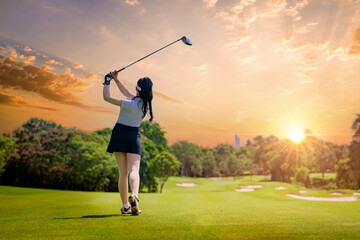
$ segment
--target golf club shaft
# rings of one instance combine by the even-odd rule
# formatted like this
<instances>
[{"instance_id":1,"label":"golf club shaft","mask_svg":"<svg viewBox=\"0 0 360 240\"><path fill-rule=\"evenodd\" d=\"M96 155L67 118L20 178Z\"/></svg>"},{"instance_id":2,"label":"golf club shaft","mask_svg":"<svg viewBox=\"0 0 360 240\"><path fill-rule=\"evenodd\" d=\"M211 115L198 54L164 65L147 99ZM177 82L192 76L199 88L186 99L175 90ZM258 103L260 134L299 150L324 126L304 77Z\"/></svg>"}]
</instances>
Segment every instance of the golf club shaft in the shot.
<instances>
[{"instance_id":1,"label":"golf club shaft","mask_svg":"<svg viewBox=\"0 0 360 240\"><path fill-rule=\"evenodd\" d=\"M115 71L118 72L122 71L134 64L154 54L157 52L158 52L163 49L181 40L181 38L177 40L157 50L147 55L132 63L124 67L119 70Z\"/></svg>"}]
</instances>

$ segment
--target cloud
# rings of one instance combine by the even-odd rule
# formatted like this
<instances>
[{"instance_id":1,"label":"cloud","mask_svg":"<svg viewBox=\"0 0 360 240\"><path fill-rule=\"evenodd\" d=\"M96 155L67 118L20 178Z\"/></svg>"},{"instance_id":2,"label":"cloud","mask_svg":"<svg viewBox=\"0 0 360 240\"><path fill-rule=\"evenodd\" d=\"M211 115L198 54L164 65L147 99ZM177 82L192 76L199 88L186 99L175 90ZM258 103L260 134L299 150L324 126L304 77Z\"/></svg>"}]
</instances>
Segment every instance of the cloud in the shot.
<instances>
[{"instance_id":1,"label":"cloud","mask_svg":"<svg viewBox=\"0 0 360 240\"><path fill-rule=\"evenodd\" d=\"M94 73L89 73L85 75L85 79L88 80L92 79L96 76L95 75Z\"/></svg>"},{"instance_id":2,"label":"cloud","mask_svg":"<svg viewBox=\"0 0 360 240\"><path fill-rule=\"evenodd\" d=\"M45 66L42 67L42 70L46 72L48 72L54 70L54 68L50 66L45 65Z\"/></svg>"},{"instance_id":3,"label":"cloud","mask_svg":"<svg viewBox=\"0 0 360 240\"><path fill-rule=\"evenodd\" d=\"M0 60L0 84L3 88L18 89L35 93L47 99L61 103L78 106L85 106L79 99L77 96L73 95L74 89L87 87L87 84L79 79L67 74L58 75L49 71L45 68L41 68L33 65L26 65L23 63L16 62L9 58L1 57Z\"/></svg>"},{"instance_id":4,"label":"cloud","mask_svg":"<svg viewBox=\"0 0 360 240\"><path fill-rule=\"evenodd\" d=\"M13 96L8 95L0 92L0 104L4 104L16 106L20 106L22 104L27 104L21 97Z\"/></svg>"},{"instance_id":5,"label":"cloud","mask_svg":"<svg viewBox=\"0 0 360 240\"><path fill-rule=\"evenodd\" d=\"M138 5L139 3L139 1L137 0L125 0L125 2L124 3L131 6Z\"/></svg>"},{"instance_id":6,"label":"cloud","mask_svg":"<svg viewBox=\"0 0 360 240\"><path fill-rule=\"evenodd\" d=\"M17 57L18 56L16 52L15 51L11 51L10 54L9 59L10 57L10 60L14 61Z\"/></svg>"},{"instance_id":7,"label":"cloud","mask_svg":"<svg viewBox=\"0 0 360 240\"><path fill-rule=\"evenodd\" d=\"M73 66L75 69L84 69L84 65L78 63L74 63Z\"/></svg>"},{"instance_id":8,"label":"cloud","mask_svg":"<svg viewBox=\"0 0 360 240\"><path fill-rule=\"evenodd\" d=\"M203 64L199 65L195 67L193 67L195 70L199 72L199 74L204 75L208 74L207 73L207 66L206 64Z\"/></svg>"},{"instance_id":9,"label":"cloud","mask_svg":"<svg viewBox=\"0 0 360 240\"><path fill-rule=\"evenodd\" d=\"M0 50L4 50L6 49L1 46L0 47Z\"/></svg>"},{"instance_id":10,"label":"cloud","mask_svg":"<svg viewBox=\"0 0 360 240\"><path fill-rule=\"evenodd\" d=\"M64 65L62 63L52 59L48 59L50 60L47 60L44 62L50 65Z\"/></svg>"},{"instance_id":11,"label":"cloud","mask_svg":"<svg viewBox=\"0 0 360 240\"><path fill-rule=\"evenodd\" d=\"M27 45L24 49L25 52L31 52L33 50L28 46Z\"/></svg>"},{"instance_id":12,"label":"cloud","mask_svg":"<svg viewBox=\"0 0 360 240\"><path fill-rule=\"evenodd\" d=\"M57 13L63 12L63 10L59 8L53 6L47 5L42 7L44 8Z\"/></svg>"},{"instance_id":13,"label":"cloud","mask_svg":"<svg viewBox=\"0 0 360 240\"><path fill-rule=\"evenodd\" d=\"M218 0L204 0L202 1L206 4L207 8L211 8L215 6Z\"/></svg>"},{"instance_id":14,"label":"cloud","mask_svg":"<svg viewBox=\"0 0 360 240\"><path fill-rule=\"evenodd\" d=\"M296 1L296 2L295 6L289 7L286 9L285 10L286 15L290 16L294 18L294 20L296 19L301 9L302 9L310 3L306 0L301 0L303 1Z\"/></svg>"},{"instance_id":15,"label":"cloud","mask_svg":"<svg viewBox=\"0 0 360 240\"><path fill-rule=\"evenodd\" d=\"M7 89L22 90L28 92L34 93L46 99L59 103L78 107L86 110L99 112L114 113L113 109L96 106L92 106L84 103L80 98L75 95L91 85L92 84L75 77L73 74L61 74L59 75L50 71L51 67L47 66L39 67L18 62L9 57L7 58L0 56L0 87ZM9 97L2 96L4 102L8 101L17 100ZM33 107L45 109L47 107L35 106L29 105ZM21 100L17 99L19 103Z\"/></svg>"},{"instance_id":16,"label":"cloud","mask_svg":"<svg viewBox=\"0 0 360 240\"><path fill-rule=\"evenodd\" d=\"M154 95L158 97L173 103L182 104L183 104L183 102L179 100L168 96L162 93L155 91L154 90Z\"/></svg>"},{"instance_id":17,"label":"cloud","mask_svg":"<svg viewBox=\"0 0 360 240\"><path fill-rule=\"evenodd\" d=\"M110 40L116 40L117 37L110 31L109 31L107 27L103 26L100 29L100 35L104 38Z\"/></svg>"},{"instance_id":18,"label":"cloud","mask_svg":"<svg viewBox=\"0 0 360 240\"><path fill-rule=\"evenodd\" d=\"M319 23L317 22L311 22L313 23L309 23L304 26L300 27L295 30L295 33L300 34L306 34L308 33L316 27Z\"/></svg>"},{"instance_id":19,"label":"cloud","mask_svg":"<svg viewBox=\"0 0 360 240\"><path fill-rule=\"evenodd\" d=\"M349 51L350 56L352 54L359 54L360 52L360 28L358 28L354 31L353 36L353 43Z\"/></svg>"},{"instance_id":20,"label":"cloud","mask_svg":"<svg viewBox=\"0 0 360 240\"><path fill-rule=\"evenodd\" d=\"M41 109L52 111L59 111L56 109L43 106L32 105L30 104L22 98L21 97L8 95L0 92L0 104L3 104L9 106L18 107L27 106L36 108Z\"/></svg>"},{"instance_id":21,"label":"cloud","mask_svg":"<svg viewBox=\"0 0 360 240\"><path fill-rule=\"evenodd\" d=\"M64 68L64 74L69 75L71 74L71 68Z\"/></svg>"},{"instance_id":22,"label":"cloud","mask_svg":"<svg viewBox=\"0 0 360 240\"><path fill-rule=\"evenodd\" d=\"M27 56L25 57L24 55L20 55L19 57L25 65L26 64L27 64L31 62L36 60L36 56Z\"/></svg>"}]
</instances>

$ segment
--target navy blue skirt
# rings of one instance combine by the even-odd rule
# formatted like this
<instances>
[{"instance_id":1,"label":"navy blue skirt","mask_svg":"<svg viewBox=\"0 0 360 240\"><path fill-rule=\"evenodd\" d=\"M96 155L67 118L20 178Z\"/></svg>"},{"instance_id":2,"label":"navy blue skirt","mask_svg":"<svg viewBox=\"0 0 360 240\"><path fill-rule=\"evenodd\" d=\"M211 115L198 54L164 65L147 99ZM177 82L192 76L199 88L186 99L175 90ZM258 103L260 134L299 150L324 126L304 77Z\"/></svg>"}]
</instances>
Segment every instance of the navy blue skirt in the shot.
<instances>
[{"instance_id":1,"label":"navy blue skirt","mask_svg":"<svg viewBox=\"0 0 360 240\"><path fill-rule=\"evenodd\" d=\"M118 123L117 122L112 131L112 133L111 137L107 150L107 152L111 153L116 152L133 153L142 155L140 139L140 132L138 127L132 127L128 126Z\"/></svg>"}]
</instances>

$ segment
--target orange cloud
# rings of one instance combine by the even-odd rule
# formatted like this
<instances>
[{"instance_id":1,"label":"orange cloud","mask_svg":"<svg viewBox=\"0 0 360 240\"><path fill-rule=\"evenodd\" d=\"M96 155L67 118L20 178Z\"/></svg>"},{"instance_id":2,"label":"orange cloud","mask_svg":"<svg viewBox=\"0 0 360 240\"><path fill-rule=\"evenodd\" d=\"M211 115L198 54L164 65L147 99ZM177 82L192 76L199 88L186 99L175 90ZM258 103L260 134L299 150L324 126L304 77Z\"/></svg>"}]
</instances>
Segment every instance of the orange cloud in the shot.
<instances>
[{"instance_id":1,"label":"orange cloud","mask_svg":"<svg viewBox=\"0 0 360 240\"><path fill-rule=\"evenodd\" d=\"M0 46L0 50L4 50L6 49Z\"/></svg>"},{"instance_id":2,"label":"orange cloud","mask_svg":"<svg viewBox=\"0 0 360 240\"><path fill-rule=\"evenodd\" d=\"M67 75L71 74L71 68L65 68L64 70L64 74L68 74Z\"/></svg>"},{"instance_id":3,"label":"orange cloud","mask_svg":"<svg viewBox=\"0 0 360 240\"><path fill-rule=\"evenodd\" d=\"M85 79L88 80L93 79L95 75L94 73L90 73L86 75L85 74Z\"/></svg>"},{"instance_id":4,"label":"orange cloud","mask_svg":"<svg viewBox=\"0 0 360 240\"><path fill-rule=\"evenodd\" d=\"M10 54L9 58L10 58L11 61L14 61L17 57L18 56L16 52L15 51L11 51Z\"/></svg>"},{"instance_id":5,"label":"orange cloud","mask_svg":"<svg viewBox=\"0 0 360 240\"><path fill-rule=\"evenodd\" d=\"M353 44L350 49L349 52L350 56L352 54L359 54L360 52L360 28L359 28L355 30L353 36Z\"/></svg>"},{"instance_id":6,"label":"orange cloud","mask_svg":"<svg viewBox=\"0 0 360 240\"><path fill-rule=\"evenodd\" d=\"M25 52L31 52L33 50L28 46L27 45L24 49Z\"/></svg>"},{"instance_id":7,"label":"orange cloud","mask_svg":"<svg viewBox=\"0 0 360 240\"><path fill-rule=\"evenodd\" d=\"M31 105L22 98L21 97L8 95L0 92L0 104L4 104L10 106L17 107L28 106L36 108L41 109L52 111L57 111L57 109L41 106Z\"/></svg>"},{"instance_id":8,"label":"orange cloud","mask_svg":"<svg viewBox=\"0 0 360 240\"><path fill-rule=\"evenodd\" d=\"M54 70L54 68L50 66L43 66L42 69L43 70L47 72Z\"/></svg>"},{"instance_id":9,"label":"orange cloud","mask_svg":"<svg viewBox=\"0 0 360 240\"><path fill-rule=\"evenodd\" d=\"M19 57L25 65L26 64L27 64L31 62L36 60L36 56L29 56L25 57L24 55L20 55L20 57Z\"/></svg>"},{"instance_id":10,"label":"orange cloud","mask_svg":"<svg viewBox=\"0 0 360 240\"><path fill-rule=\"evenodd\" d=\"M183 102L179 100L168 96L164 94L157 91L154 91L154 95L168 101L173 102L171 103L183 104Z\"/></svg>"},{"instance_id":11,"label":"orange cloud","mask_svg":"<svg viewBox=\"0 0 360 240\"><path fill-rule=\"evenodd\" d=\"M206 4L207 8L211 8L215 6L217 2L217 0L204 0L202 1Z\"/></svg>"},{"instance_id":12,"label":"orange cloud","mask_svg":"<svg viewBox=\"0 0 360 240\"><path fill-rule=\"evenodd\" d=\"M50 65L64 65L62 63L51 59L47 60L44 62Z\"/></svg>"},{"instance_id":13,"label":"orange cloud","mask_svg":"<svg viewBox=\"0 0 360 240\"><path fill-rule=\"evenodd\" d=\"M79 106L84 106L76 96L71 93L74 92L70 89L81 87L85 87L88 85L77 78L64 74L60 75L50 72L46 69L31 65L26 65L22 63L15 62L10 59L0 56L0 85L4 88L19 89L30 92L34 92L47 99L61 103Z\"/></svg>"},{"instance_id":14,"label":"orange cloud","mask_svg":"<svg viewBox=\"0 0 360 240\"><path fill-rule=\"evenodd\" d=\"M38 94L40 96L48 100L81 108L86 110L110 113L114 113L113 109L96 106L93 106L86 104L78 97L75 94L90 85L90 83L83 81L71 74L63 74L59 75L49 71L49 68L43 67L39 67L31 65L27 65L21 62L16 62L9 57L7 58L0 56L0 86L4 89L8 89L21 90ZM8 102L15 99L3 96L3 101ZM43 108L45 107L31 106L38 108ZM77 92L73 91L77 89Z\"/></svg>"},{"instance_id":15,"label":"orange cloud","mask_svg":"<svg viewBox=\"0 0 360 240\"><path fill-rule=\"evenodd\" d=\"M132 6L139 4L138 0L125 0L125 4Z\"/></svg>"},{"instance_id":16,"label":"orange cloud","mask_svg":"<svg viewBox=\"0 0 360 240\"><path fill-rule=\"evenodd\" d=\"M73 66L75 69L84 69L84 65L78 63L74 63Z\"/></svg>"}]
</instances>

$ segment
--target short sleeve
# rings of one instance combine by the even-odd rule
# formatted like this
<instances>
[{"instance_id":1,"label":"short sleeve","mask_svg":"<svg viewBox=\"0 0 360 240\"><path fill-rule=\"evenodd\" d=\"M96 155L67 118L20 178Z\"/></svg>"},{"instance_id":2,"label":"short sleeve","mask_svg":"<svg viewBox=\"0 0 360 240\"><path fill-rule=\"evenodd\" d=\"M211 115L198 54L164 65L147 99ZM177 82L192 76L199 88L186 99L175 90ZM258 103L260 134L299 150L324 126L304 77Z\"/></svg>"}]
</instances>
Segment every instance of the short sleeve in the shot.
<instances>
[{"instance_id":1,"label":"short sleeve","mask_svg":"<svg viewBox=\"0 0 360 240\"><path fill-rule=\"evenodd\" d=\"M131 106L131 100L121 100L121 107L126 108L130 108Z\"/></svg>"}]
</instances>

